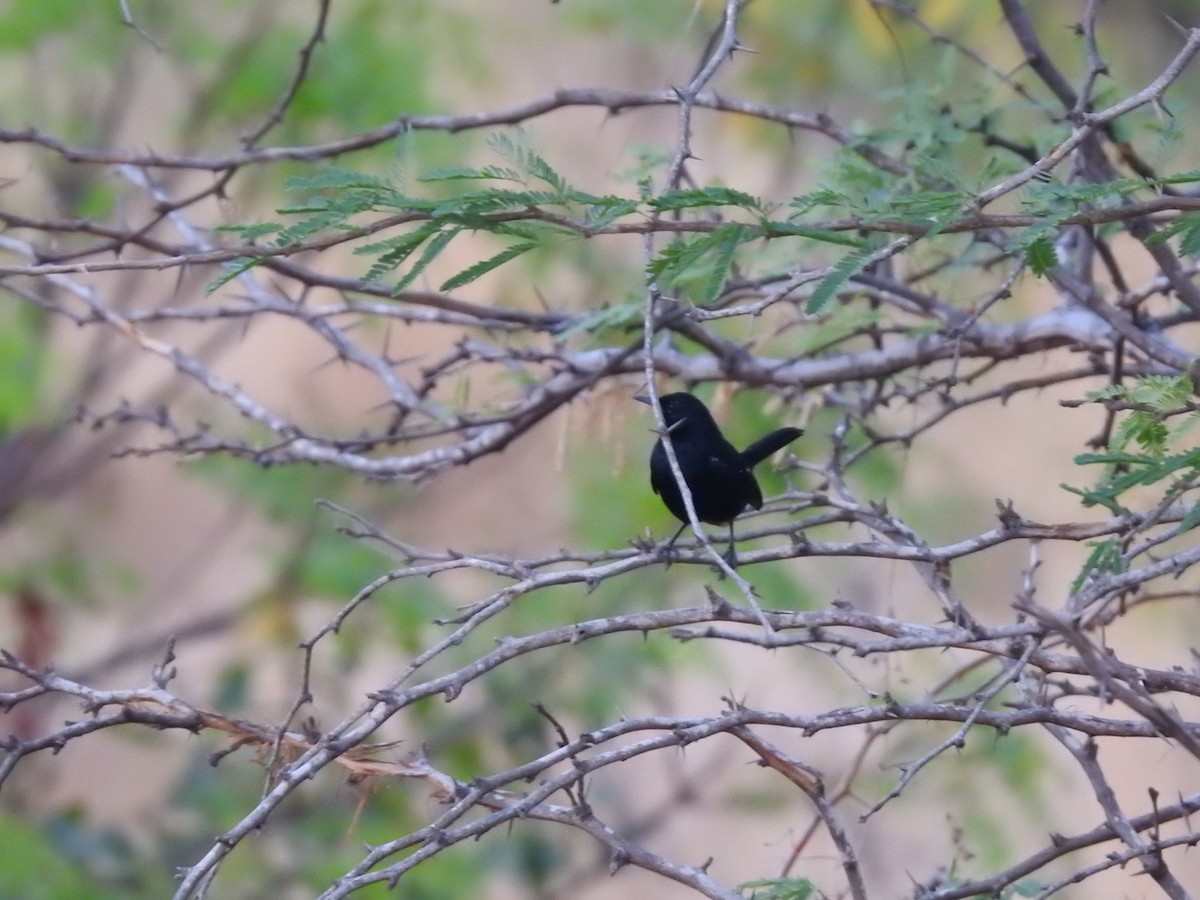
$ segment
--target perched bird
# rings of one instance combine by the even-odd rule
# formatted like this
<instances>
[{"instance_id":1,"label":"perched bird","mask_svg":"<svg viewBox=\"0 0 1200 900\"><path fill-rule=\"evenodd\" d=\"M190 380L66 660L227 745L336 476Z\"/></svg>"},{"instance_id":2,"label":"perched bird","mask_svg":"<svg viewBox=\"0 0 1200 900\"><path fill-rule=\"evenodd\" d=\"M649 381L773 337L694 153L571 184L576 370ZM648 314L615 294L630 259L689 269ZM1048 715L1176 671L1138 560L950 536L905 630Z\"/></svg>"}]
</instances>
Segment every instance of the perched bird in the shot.
<instances>
[{"instance_id":1,"label":"perched bird","mask_svg":"<svg viewBox=\"0 0 1200 900\"><path fill-rule=\"evenodd\" d=\"M740 452L725 438L706 406L693 395L680 392L660 396L660 404L678 463L689 490L698 520L709 524L729 526L730 542L725 558L735 566L733 520L748 507L762 508L763 499L760 488L752 472L753 467L801 435L802 429L789 427L776 430L754 442ZM663 549L669 552L676 540L689 523L687 510L671 468L661 437L653 448L650 459L650 480L652 489L661 497L667 509L684 523ZM649 404L650 397L636 396L636 400Z\"/></svg>"}]
</instances>

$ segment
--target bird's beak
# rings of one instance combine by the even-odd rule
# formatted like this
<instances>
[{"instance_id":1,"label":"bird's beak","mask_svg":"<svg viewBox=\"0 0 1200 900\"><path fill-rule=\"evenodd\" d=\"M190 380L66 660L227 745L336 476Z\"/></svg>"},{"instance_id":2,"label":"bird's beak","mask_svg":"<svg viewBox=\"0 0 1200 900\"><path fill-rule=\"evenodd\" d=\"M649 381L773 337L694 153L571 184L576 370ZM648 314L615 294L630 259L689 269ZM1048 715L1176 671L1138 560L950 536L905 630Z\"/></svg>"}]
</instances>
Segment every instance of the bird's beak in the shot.
<instances>
[{"instance_id":1,"label":"bird's beak","mask_svg":"<svg viewBox=\"0 0 1200 900\"><path fill-rule=\"evenodd\" d=\"M668 426L662 434L670 434L682 426L686 421L686 417L679 419ZM648 405L652 405L652 401L650 397L646 395L636 395L631 399Z\"/></svg>"}]
</instances>

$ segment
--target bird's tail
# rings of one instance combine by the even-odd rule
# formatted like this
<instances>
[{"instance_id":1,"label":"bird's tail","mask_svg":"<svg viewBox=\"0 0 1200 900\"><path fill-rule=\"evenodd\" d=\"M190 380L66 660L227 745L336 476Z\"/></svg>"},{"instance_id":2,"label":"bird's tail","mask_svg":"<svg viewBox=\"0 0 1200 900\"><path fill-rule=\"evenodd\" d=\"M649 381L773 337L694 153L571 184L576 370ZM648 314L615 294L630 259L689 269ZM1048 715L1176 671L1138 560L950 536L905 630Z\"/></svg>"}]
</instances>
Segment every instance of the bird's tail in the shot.
<instances>
[{"instance_id":1,"label":"bird's tail","mask_svg":"<svg viewBox=\"0 0 1200 900\"><path fill-rule=\"evenodd\" d=\"M752 468L780 449L790 443L803 434L802 429L789 427L776 430L752 443L740 453L747 466Z\"/></svg>"}]
</instances>

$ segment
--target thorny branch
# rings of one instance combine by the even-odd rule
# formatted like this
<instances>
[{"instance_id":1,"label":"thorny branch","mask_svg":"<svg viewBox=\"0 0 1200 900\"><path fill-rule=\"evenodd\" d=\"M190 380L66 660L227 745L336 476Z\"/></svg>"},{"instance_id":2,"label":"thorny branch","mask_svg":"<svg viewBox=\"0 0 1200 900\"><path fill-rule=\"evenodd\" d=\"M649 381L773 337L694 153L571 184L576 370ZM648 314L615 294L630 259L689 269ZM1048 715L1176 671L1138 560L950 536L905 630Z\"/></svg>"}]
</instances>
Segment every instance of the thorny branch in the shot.
<instances>
[{"instance_id":1,"label":"thorny branch","mask_svg":"<svg viewBox=\"0 0 1200 900\"><path fill-rule=\"evenodd\" d=\"M564 407L607 389L630 394L645 383L695 534L671 560L684 571L718 570L736 600L717 582L675 608L628 578L664 564L653 541L525 558L432 548L388 535L361 515L325 504L349 522L343 533L393 552L398 565L361 588L300 643L304 673L290 709L271 725L226 717L169 691L171 653L145 688L105 691L4 650L0 664L19 684L0 695L2 713L55 699L80 706L85 716L34 736L12 734L0 742L0 789L26 759L119 726L212 733L226 742L214 763L250 746L267 762L266 789L181 875L176 897L199 897L247 837L274 824L285 801L327 767L340 767L354 784L416 778L441 805L423 826L370 849L322 895L341 898L373 883L396 884L423 862L493 830L531 818L584 833L605 852L612 872L631 865L710 897L740 897L700 860L674 861L614 824L587 799L589 780L637 760L728 737L806 797L840 867L849 896L867 898L870 873L856 844L867 819L874 823L975 736L1046 735L1068 751L1101 807L1096 826L982 876L925 879L916 895L939 900L1000 893L1037 874L1043 896L1135 859L1168 897L1186 897L1170 851L1200 842L1195 794L1136 815L1117 793L1098 749L1113 739L1160 738L1200 759L1200 723L1190 717L1200 691L1194 660L1137 665L1105 642L1129 611L1193 592L1162 587L1196 571L1200 551L1185 541L1194 525L1195 485L1184 479L1159 501L1083 521L1035 522L999 501L996 526L940 544L857 485L869 459L922 442L952 416L1058 386L1083 391L1144 376L1195 376L1196 266L1158 236L1200 212L1200 196L1167 182L1120 133L1134 110L1160 107L1200 49L1200 29L1192 29L1152 81L1100 106L1098 84L1108 74L1097 24L1102 4L1087 3L1077 29L1087 67L1081 78L1056 62L1023 2L998 0L1009 38L1025 60L1015 73L997 67L983 50L936 31L909 4L872 0L878 14L943 45L1057 131L1042 150L979 121L954 125L1006 159L1002 174L955 193L904 149L867 139L830 114L764 104L712 88L748 49L739 37L750 0L727 0L688 83L637 91L573 88L489 112L404 116L361 133L301 146L262 146L286 119L326 40L332 4L322 0L283 93L236 149L207 155L83 147L35 127L0 129L0 143L54 163L117 173L129 202L119 219L68 218L0 205L0 285L9 297L166 364L220 422L169 403L80 404L79 421L129 437L119 455L229 455L264 466L309 463L377 479L423 481L509 447ZM472 228L540 227L599 248L641 238L637 311L612 330L596 324L597 309L565 302L536 307L343 275L334 254L436 222L430 207L370 212L348 226L271 244L218 233L208 208L249 178L286 162L326 163L415 133L497 129L590 107L611 116L661 109L674 116L674 147L636 214L605 221L537 202L479 214ZM557 721L558 745L470 780L449 775L431 750L394 759L394 746L367 743L386 724L429 697L453 701L506 666L624 634L679 642L723 642L834 661L839 687L857 700L811 713L759 708L740 700L708 715L633 715L575 733ZM666 202L699 184L700 112L810 133L913 192L953 193L954 208L927 217L855 212L785 222L760 213L763 246L795 237L784 225L862 242L856 258L796 258L767 274L732 267L711 299L694 304L652 275L667 243L721 234L738 213ZM664 381L758 389L833 423L826 456L784 462L790 486L738 525L747 547L736 570L717 553L697 518L656 399ZM324 731L293 725L316 695L313 660L390 585L466 572L487 580L466 605L433 623L439 632ZM350 435L299 422L223 372L202 338L210 328L284 319L375 386L381 402L360 431ZM823 595L814 610L755 586L757 567L790 561L806 577L818 560L911 565L927 615L917 622ZM630 613L585 617L481 644L491 624L553 587L587 590L608 582L628 585ZM952 565L1011 544L1031 559L1015 596L995 599L1015 611L1003 625L982 623L964 605ZM1120 558L1056 597L1040 593L1036 574L1044 546L1111 541ZM237 276L205 301L126 302L119 279L165 273ZM902 729L921 746L888 790L865 797L857 786L883 735ZM1115 196L1048 213L998 203L1055 178L1065 187L1119 183ZM865 675L860 663L937 658L947 679L892 692ZM398 360L366 325L427 327L454 336L436 356ZM827 774L804 760L804 737L848 733L861 747L844 772ZM1113 398L1063 401L1064 407L1184 417L1197 411L1191 400L1169 408ZM483 405L459 401L458 383L502 373L516 386ZM1055 301L1043 309L1013 302L1019 282L1045 274ZM1142 276L1110 250L1112 232L1126 235L1155 265ZM1027 228L1047 229L1054 259L1039 273L1020 237ZM969 265L975 293L951 296L939 278ZM178 176L201 174L209 186L181 188ZM825 305L813 299L840 277Z\"/></svg>"}]
</instances>

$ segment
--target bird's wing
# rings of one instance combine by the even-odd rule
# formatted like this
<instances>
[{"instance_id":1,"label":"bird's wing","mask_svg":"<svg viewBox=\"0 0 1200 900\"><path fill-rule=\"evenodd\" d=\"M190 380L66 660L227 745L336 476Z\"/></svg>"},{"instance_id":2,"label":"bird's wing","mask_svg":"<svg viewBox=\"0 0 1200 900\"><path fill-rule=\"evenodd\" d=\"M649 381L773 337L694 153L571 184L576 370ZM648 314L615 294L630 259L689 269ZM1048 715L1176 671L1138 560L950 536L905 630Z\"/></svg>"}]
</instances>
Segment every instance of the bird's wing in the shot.
<instances>
[{"instance_id":1,"label":"bird's wing","mask_svg":"<svg viewBox=\"0 0 1200 900\"><path fill-rule=\"evenodd\" d=\"M659 441L653 448L650 461L650 481L653 492L661 496L663 492L663 472L667 479L673 480L673 475L669 467L669 461L666 455L665 449Z\"/></svg>"},{"instance_id":2,"label":"bird's wing","mask_svg":"<svg viewBox=\"0 0 1200 900\"><path fill-rule=\"evenodd\" d=\"M760 487L753 473L747 468L744 475L745 483L744 487L747 504L754 509L761 509L763 505L763 498Z\"/></svg>"},{"instance_id":3,"label":"bird's wing","mask_svg":"<svg viewBox=\"0 0 1200 900\"><path fill-rule=\"evenodd\" d=\"M732 456L711 455L708 461L713 482L723 485L725 490L734 491L745 500L745 504L759 510L763 504L763 499L759 485L749 467L744 464L735 451ZM734 517L742 511L743 506L733 513Z\"/></svg>"}]
</instances>

